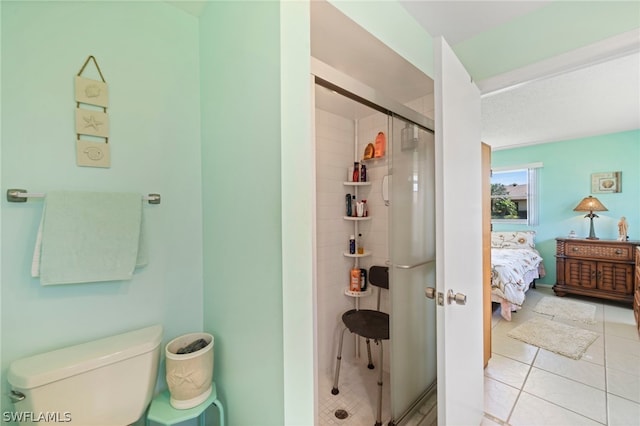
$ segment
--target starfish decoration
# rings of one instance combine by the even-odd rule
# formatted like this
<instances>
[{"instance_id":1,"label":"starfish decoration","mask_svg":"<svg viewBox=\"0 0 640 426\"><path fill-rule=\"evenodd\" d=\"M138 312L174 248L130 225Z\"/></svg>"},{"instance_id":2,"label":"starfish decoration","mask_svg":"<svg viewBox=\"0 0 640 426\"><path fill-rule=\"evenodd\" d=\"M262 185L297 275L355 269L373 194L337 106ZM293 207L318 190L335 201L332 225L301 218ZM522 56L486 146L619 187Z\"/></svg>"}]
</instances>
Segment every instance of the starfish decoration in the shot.
<instances>
[{"instance_id":1,"label":"starfish decoration","mask_svg":"<svg viewBox=\"0 0 640 426\"><path fill-rule=\"evenodd\" d=\"M86 124L84 127L86 128L90 127L94 129L96 132L99 131L98 126L104 124L103 122L96 120L94 116L90 115L89 117L83 117L83 121L84 120Z\"/></svg>"}]
</instances>

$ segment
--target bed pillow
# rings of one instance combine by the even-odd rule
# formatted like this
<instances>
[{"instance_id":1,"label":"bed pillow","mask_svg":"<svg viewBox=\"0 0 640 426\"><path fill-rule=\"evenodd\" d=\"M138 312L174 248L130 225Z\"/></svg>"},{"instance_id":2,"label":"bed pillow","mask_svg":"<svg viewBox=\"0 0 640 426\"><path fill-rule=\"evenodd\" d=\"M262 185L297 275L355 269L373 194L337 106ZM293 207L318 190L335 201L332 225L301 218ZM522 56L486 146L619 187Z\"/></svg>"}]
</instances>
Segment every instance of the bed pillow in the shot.
<instances>
[{"instance_id":1,"label":"bed pillow","mask_svg":"<svg viewBox=\"0 0 640 426\"><path fill-rule=\"evenodd\" d=\"M491 248L531 249L535 248L535 231L507 231L503 232L491 232Z\"/></svg>"}]
</instances>

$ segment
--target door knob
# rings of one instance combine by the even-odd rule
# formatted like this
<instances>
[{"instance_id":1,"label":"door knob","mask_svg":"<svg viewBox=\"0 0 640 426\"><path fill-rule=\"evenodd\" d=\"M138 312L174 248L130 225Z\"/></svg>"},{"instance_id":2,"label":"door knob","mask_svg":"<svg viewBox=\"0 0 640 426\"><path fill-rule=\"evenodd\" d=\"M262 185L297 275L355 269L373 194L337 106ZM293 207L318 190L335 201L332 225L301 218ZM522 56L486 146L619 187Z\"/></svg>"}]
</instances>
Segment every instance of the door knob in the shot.
<instances>
[{"instance_id":1,"label":"door knob","mask_svg":"<svg viewBox=\"0 0 640 426\"><path fill-rule=\"evenodd\" d=\"M465 294L459 293L454 293L454 291L450 289L449 290L447 294L447 300L448 304L450 304L455 301L457 304L461 305L465 305L466 303L467 296Z\"/></svg>"}]
</instances>

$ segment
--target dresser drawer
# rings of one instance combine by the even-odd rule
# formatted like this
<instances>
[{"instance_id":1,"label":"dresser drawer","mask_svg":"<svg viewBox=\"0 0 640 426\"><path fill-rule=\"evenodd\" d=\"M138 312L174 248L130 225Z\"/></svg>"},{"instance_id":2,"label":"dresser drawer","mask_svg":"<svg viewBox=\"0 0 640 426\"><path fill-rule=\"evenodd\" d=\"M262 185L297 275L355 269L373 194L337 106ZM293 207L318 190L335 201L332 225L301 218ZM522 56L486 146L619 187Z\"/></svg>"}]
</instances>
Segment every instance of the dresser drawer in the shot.
<instances>
[{"instance_id":1,"label":"dresser drawer","mask_svg":"<svg viewBox=\"0 0 640 426\"><path fill-rule=\"evenodd\" d=\"M566 241L565 254L568 257L583 257L625 261L634 261L634 246L623 244L602 244L592 243L586 244L578 242Z\"/></svg>"},{"instance_id":2,"label":"dresser drawer","mask_svg":"<svg viewBox=\"0 0 640 426\"><path fill-rule=\"evenodd\" d=\"M640 292L636 292L635 295L633 304L634 314L638 330L639 335L640 337Z\"/></svg>"}]
</instances>

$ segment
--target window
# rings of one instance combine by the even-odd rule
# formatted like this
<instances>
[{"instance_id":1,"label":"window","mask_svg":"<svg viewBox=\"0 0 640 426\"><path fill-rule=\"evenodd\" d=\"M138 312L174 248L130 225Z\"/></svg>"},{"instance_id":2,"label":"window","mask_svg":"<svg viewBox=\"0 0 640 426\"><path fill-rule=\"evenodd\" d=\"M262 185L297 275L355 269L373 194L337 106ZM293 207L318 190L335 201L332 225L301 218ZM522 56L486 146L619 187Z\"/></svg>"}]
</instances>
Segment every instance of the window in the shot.
<instances>
[{"instance_id":1,"label":"window","mask_svg":"<svg viewBox=\"0 0 640 426\"><path fill-rule=\"evenodd\" d=\"M514 223L532 225L538 225L538 169L542 167L542 163L537 163L519 166L495 168L492 170L491 183L491 217L493 223Z\"/></svg>"}]
</instances>

